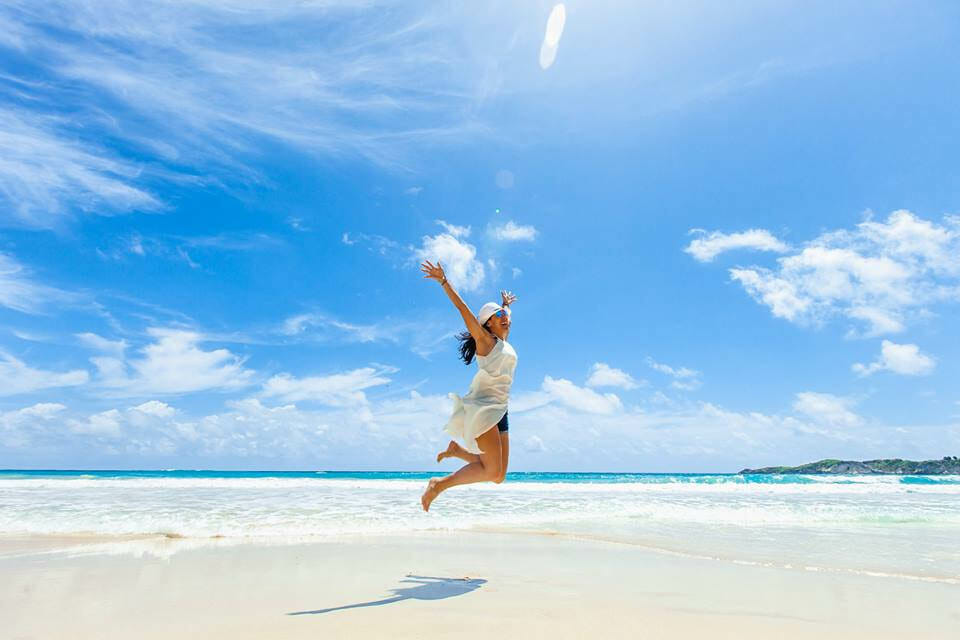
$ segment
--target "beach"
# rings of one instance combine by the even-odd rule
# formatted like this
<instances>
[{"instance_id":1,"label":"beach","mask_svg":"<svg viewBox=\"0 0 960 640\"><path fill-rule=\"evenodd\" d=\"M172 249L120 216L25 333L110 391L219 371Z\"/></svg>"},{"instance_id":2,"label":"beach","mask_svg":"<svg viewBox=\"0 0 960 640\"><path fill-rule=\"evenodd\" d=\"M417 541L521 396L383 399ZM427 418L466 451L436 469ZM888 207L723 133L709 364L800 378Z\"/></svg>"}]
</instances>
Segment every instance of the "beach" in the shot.
<instances>
[{"instance_id":1,"label":"beach","mask_svg":"<svg viewBox=\"0 0 960 640\"><path fill-rule=\"evenodd\" d=\"M149 478L119 474L15 475L0 476L0 614L3 638L317 638L417 638L515 636L539 638L648 638L739 637L750 633L774 637L953 638L960 618L960 557L955 550L958 478L929 482L899 478L780 479L779 484L722 475L662 476L633 475L526 477L497 486L468 488L441 496L428 515L414 510L421 478L359 474L324 479L278 474L249 477L172 472Z\"/></svg>"},{"instance_id":2,"label":"beach","mask_svg":"<svg viewBox=\"0 0 960 640\"><path fill-rule=\"evenodd\" d=\"M289 545L209 545L194 547L175 538L120 542L111 548L1 558L0 608L7 638L313 638L320 637L369 638L516 637L547 638L650 638L739 637L756 634L780 638L833 637L872 638L952 638L960 617L960 588L950 584L753 566L660 553L626 544L550 535L462 532L368 537Z\"/></svg>"}]
</instances>

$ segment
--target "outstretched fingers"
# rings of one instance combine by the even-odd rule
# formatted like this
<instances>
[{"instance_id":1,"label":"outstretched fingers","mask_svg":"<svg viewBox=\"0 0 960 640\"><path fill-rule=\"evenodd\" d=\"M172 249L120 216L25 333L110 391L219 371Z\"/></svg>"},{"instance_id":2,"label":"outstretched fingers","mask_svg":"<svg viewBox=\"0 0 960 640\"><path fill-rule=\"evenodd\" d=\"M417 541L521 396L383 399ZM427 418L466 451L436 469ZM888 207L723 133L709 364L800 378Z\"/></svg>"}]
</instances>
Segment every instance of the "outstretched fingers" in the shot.
<instances>
[{"instance_id":1,"label":"outstretched fingers","mask_svg":"<svg viewBox=\"0 0 960 640\"><path fill-rule=\"evenodd\" d=\"M432 278L441 279L443 276L443 270L439 262L434 266L428 259L421 264L421 270L426 274L424 278Z\"/></svg>"}]
</instances>

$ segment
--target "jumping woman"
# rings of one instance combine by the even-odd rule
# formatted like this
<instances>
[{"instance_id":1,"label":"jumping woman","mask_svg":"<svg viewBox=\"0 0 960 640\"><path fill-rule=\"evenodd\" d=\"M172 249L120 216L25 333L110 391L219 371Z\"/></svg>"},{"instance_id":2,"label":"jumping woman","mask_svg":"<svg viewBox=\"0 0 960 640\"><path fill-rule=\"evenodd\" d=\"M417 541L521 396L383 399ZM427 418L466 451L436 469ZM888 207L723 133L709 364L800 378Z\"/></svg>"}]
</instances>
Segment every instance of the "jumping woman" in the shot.
<instances>
[{"instance_id":1,"label":"jumping woman","mask_svg":"<svg viewBox=\"0 0 960 640\"><path fill-rule=\"evenodd\" d=\"M485 303L475 317L449 283L439 262L434 266L427 260L420 266L426 277L438 281L463 318L468 330L458 335L460 356L468 366L476 355L478 369L467 394L462 398L454 393L447 394L454 402L454 411L444 430L452 436L463 441L463 447L452 439L446 450L437 454L437 463L447 457L459 458L467 463L457 471L442 478L431 478L421 498L422 507L427 512L432 502L440 493L453 486L487 481L500 483L504 480L508 464L509 450L507 404L518 355L506 340L511 326L509 306L517 297L506 291L501 291L502 305L491 302Z\"/></svg>"}]
</instances>

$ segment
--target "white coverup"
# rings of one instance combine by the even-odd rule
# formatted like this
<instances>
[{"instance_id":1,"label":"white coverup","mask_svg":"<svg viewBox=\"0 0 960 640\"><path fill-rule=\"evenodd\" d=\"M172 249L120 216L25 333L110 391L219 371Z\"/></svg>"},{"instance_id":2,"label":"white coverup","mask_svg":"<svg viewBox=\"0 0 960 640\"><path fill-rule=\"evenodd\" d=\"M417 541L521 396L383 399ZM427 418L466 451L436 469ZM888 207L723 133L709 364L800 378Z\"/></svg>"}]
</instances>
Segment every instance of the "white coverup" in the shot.
<instances>
[{"instance_id":1,"label":"white coverup","mask_svg":"<svg viewBox=\"0 0 960 640\"><path fill-rule=\"evenodd\" d=\"M478 370L471 383L468 393L462 398L454 392L447 395L454 401L453 413L444 430L455 438L461 440L465 449L472 453L478 454L482 453L475 439L498 423L507 411L507 402L517 362L517 355L511 344L498 338L495 346L486 356L476 355Z\"/></svg>"}]
</instances>

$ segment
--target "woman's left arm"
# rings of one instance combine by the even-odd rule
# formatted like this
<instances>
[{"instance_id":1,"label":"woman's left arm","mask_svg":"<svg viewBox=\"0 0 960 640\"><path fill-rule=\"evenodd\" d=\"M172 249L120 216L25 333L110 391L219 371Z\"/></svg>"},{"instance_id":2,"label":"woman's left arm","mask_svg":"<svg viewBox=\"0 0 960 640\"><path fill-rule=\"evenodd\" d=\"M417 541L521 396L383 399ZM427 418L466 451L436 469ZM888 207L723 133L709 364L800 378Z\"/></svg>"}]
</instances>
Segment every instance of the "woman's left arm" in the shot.
<instances>
[{"instance_id":1,"label":"woman's left arm","mask_svg":"<svg viewBox=\"0 0 960 640\"><path fill-rule=\"evenodd\" d=\"M502 302L502 306L509 311L508 307L518 298L510 292L505 290L501 290Z\"/></svg>"}]
</instances>

